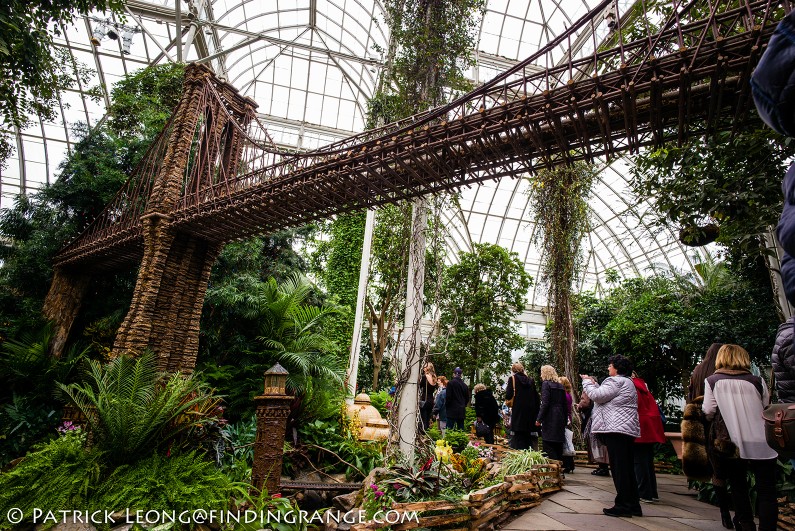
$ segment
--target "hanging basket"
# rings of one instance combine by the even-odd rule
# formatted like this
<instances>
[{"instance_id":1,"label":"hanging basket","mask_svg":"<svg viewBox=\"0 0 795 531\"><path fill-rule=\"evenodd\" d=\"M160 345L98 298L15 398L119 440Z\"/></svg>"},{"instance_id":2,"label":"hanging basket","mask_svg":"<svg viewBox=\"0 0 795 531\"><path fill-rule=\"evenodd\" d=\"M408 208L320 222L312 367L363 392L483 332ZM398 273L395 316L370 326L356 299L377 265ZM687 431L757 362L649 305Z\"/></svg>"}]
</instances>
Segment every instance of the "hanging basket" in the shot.
<instances>
[{"instance_id":1,"label":"hanging basket","mask_svg":"<svg viewBox=\"0 0 795 531\"><path fill-rule=\"evenodd\" d=\"M709 224L704 226L691 226L680 229L679 234L679 241L686 246L698 247L706 245L715 241L719 235L720 230L717 224Z\"/></svg>"}]
</instances>

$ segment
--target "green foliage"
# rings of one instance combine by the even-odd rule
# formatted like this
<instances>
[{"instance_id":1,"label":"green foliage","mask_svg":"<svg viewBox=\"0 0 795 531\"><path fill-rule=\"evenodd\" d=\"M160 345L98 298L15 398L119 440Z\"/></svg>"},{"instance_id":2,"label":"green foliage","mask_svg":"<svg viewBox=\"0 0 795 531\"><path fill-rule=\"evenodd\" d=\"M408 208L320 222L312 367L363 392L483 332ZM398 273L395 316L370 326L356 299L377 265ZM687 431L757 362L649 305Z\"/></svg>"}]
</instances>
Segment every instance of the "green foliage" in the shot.
<instances>
[{"instance_id":1,"label":"green foliage","mask_svg":"<svg viewBox=\"0 0 795 531\"><path fill-rule=\"evenodd\" d=\"M330 238L327 242L318 242L313 261L315 271L322 280L328 292L340 306L340 311L328 322L327 333L337 346L335 351L339 358L347 360L352 337L355 310L364 233L365 213L339 215L328 226Z\"/></svg>"},{"instance_id":2,"label":"green foliage","mask_svg":"<svg viewBox=\"0 0 795 531\"><path fill-rule=\"evenodd\" d=\"M434 422L426 432L427 436L433 441L437 441L443 439L441 432L438 427Z\"/></svg>"},{"instance_id":3,"label":"green foliage","mask_svg":"<svg viewBox=\"0 0 795 531\"><path fill-rule=\"evenodd\" d=\"M348 433L343 434L339 422L314 420L314 422L303 424L299 429L299 438L306 451L304 455L318 468L322 467L327 472L345 473L351 479L365 477L372 469L383 465L384 460L383 455L384 441L359 441L355 439Z\"/></svg>"},{"instance_id":4,"label":"green foliage","mask_svg":"<svg viewBox=\"0 0 795 531\"><path fill-rule=\"evenodd\" d=\"M635 157L635 165L631 169L633 178L631 184L633 192L639 200L649 200L654 207L653 222L659 227L697 227L713 221L720 225L719 243L742 250L745 255L756 255L759 249L759 235L776 223L780 214L782 201L780 184L788 163L795 152L795 147L766 127L736 134L727 132L718 134L710 140L693 139L680 146L671 143L657 149L643 152Z\"/></svg>"},{"instance_id":5,"label":"green foliage","mask_svg":"<svg viewBox=\"0 0 795 531\"><path fill-rule=\"evenodd\" d=\"M381 391L377 392L368 394L370 395L371 405L377 409L383 418L388 418L390 412L387 406L387 402L392 403L392 398L387 391Z\"/></svg>"},{"instance_id":6,"label":"green foliage","mask_svg":"<svg viewBox=\"0 0 795 531\"><path fill-rule=\"evenodd\" d=\"M703 282L676 276L657 275L644 279L629 279L613 287L602 300L584 293L577 298L576 316L579 335L578 360L582 373L605 375L606 361L610 355L620 353L632 359L639 373L647 382L655 397L662 402L667 396L682 397L692 369L714 340L742 345L748 350L754 362L761 366L767 364L778 322L767 283L722 265L723 273L711 273L724 281Z\"/></svg>"},{"instance_id":7,"label":"green foliage","mask_svg":"<svg viewBox=\"0 0 795 531\"><path fill-rule=\"evenodd\" d=\"M104 454L96 449L89 450L85 449L85 432L72 432L40 446L26 456L22 462L7 472L0 475L0 513L4 519L9 509L17 507L23 511L26 520L31 520L34 508L56 510L72 510L78 507L86 507L85 501L99 482L105 466ZM0 520L0 528L14 528L9 524Z\"/></svg>"},{"instance_id":8,"label":"green foliage","mask_svg":"<svg viewBox=\"0 0 795 531\"><path fill-rule=\"evenodd\" d=\"M60 418L61 404L52 396L57 382L71 381L75 367L86 353L77 348L69 348L59 360L49 355L48 347L52 333L52 326L46 325L35 333L25 333L16 338L6 339L0 352L0 364L4 369L0 375L0 466L25 453L32 444L47 436L56 434L54 429Z\"/></svg>"},{"instance_id":9,"label":"green foliage","mask_svg":"<svg viewBox=\"0 0 795 531\"><path fill-rule=\"evenodd\" d=\"M434 0L419 2L405 2L398 0L389 0L385 3L386 17L393 42L387 52L389 64L386 81L370 106L369 127L382 120L387 123L443 103L446 89L454 93L468 90L470 86L464 74L467 68L474 64L473 51L476 45L478 24L486 3L481 0ZM378 116L375 112L385 113Z\"/></svg>"},{"instance_id":10,"label":"green foliage","mask_svg":"<svg viewBox=\"0 0 795 531\"><path fill-rule=\"evenodd\" d=\"M31 116L38 116L42 121L55 119L57 106L61 92L72 86L78 79L84 83L88 82L88 69L71 61L68 52L53 47L53 37L62 33L64 26L71 24L78 15L86 15L93 11L111 11L121 13L123 3L119 0L8 0L0 3L0 128L3 132L0 136L0 168L11 152L10 132L15 128L24 129L31 122Z\"/></svg>"},{"instance_id":11,"label":"green foliage","mask_svg":"<svg viewBox=\"0 0 795 531\"><path fill-rule=\"evenodd\" d=\"M28 455L15 467L0 476L0 509L4 516L13 506L22 509L26 521L31 521L34 508L46 511L71 510L120 510L128 508L135 510L183 511L199 508L209 510L227 510L232 497L247 498L248 485L233 482L210 462L194 452L165 456L155 453L137 461L114 468L108 466L108 455L96 447L86 448L86 434L78 430L64 435L39 447ZM0 528L13 530L14 526L0 521Z\"/></svg>"},{"instance_id":12,"label":"green foliage","mask_svg":"<svg viewBox=\"0 0 795 531\"><path fill-rule=\"evenodd\" d=\"M97 362L89 362L83 384L57 385L63 394L85 417L96 448L107 453L108 462L116 464L130 462L149 454L153 449L169 447L179 437L215 420L218 399L213 397L208 387L193 377L180 374L169 375L157 372L155 357L150 352L136 358L125 355L117 357L105 366Z\"/></svg>"},{"instance_id":13,"label":"green foliage","mask_svg":"<svg viewBox=\"0 0 795 531\"><path fill-rule=\"evenodd\" d=\"M297 413L305 420L323 418L331 412L328 406L342 389L343 361L334 354L335 344L327 335L327 320L338 313L338 307L329 304L317 305L312 302L314 289L306 278L295 275L280 283L272 278L264 281L249 270L227 276L220 273L207 289L203 319L201 365L204 369L203 378L228 397L231 413L230 418L235 420L253 414L253 397L261 393L263 373L278 361L289 371L288 387L299 396L325 397L329 400L302 400L302 409Z\"/></svg>"},{"instance_id":14,"label":"green foliage","mask_svg":"<svg viewBox=\"0 0 795 531\"><path fill-rule=\"evenodd\" d=\"M553 169L544 169L530 179L531 185L529 195L538 229L534 238L534 243L539 243L542 251L542 280L547 285L552 311L552 323L549 332L552 350L556 360L555 364L570 381L576 381L575 352L576 348L571 311L572 288L581 264L581 240L589 229L588 201L596 174L594 167L583 162L570 165L561 165Z\"/></svg>"},{"instance_id":15,"label":"green foliage","mask_svg":"<svg viewBox=\"0 0 795 531\"><path fill-rule=\"evenodd\" d=\"M13 242L13 246L0 249L3 265L0 272L0 333L13 336L23 329L40 326L40 310L52 276L52 257L67 242L83 230L102 210L126 180L170 115L172 103L181 96L183 65L169 65L144 69L117 84L114 89L108 122L90 130L85 126L77 127L78 140L59 170L58 180L31 196L17 196L14 208L0 212L0 235ZM135 277L129 272L95 277L83 303L85 314L73 327L78 332L88 324L128 308ZM0 26L4 25L3 8L25 2L10 2L0 7ZM78 2L77 7L96 4ZM32 2L33 9L40 9L38 2ZM150 78L160 79L158 83L148 82ZM2 53L2 37L0 37L0 57ZM147 102L146 107L137 104L143 101Z\"/></svg>"},{"instance_id":16,"label":"green foliage","mask_svg":"<svg viewBox=\"0 0 795 531\"><path fill-rule=\"evenodd\" d=\"M453 449L454 451L459 452L463 450L467 445L469 440L468 433L465 431L448 429L445 432L444 439Z\"/></svg>"},{"instance_id":17,"label":"green foliage","mask_svg":"<svg viewBox=\"0 0 795 531\"><path fill-rule=\"evenodd\" d=\"M248 484L234 483L212 463L195 452L190 452L166 457L157 453L129 465L122 465L109 474L97 488L92 497L94 507L115 511L128 508L135 510L182 511L199 509L208 510L227 510L232 494L242 498L247 495Z\"/></svg>"},{"instance_id":18,"label":"green foliage","mask_svg":"<svg viewBox=\"0 0 795 531\"><path fill-rule=\"evenodd\" d=\"M510 368L512 351L522 348L524 342L514 328L514 317L523 310L527 291L532 281L517 255L497 245L489 244L475 244L472 252L459 252L459 262L448 267L445 272L439 303L441 310L440 323L442 328L450 331L449 335L442 335L434 349L443 352L434 358L434 362L439 364L439 372L459 366L478 381L484 380L493 387ZM478 375L485 370L483 379Z\"/></svg>"},{"instance_id":19,"label":"green foliage","mask_svg":"<svg viewBox=\"0 0 795 531\"><path fill-rule=\"evenodd\" d=\"M234 424L229 424L223 428L222 434L225 445L225 450L221 464L221 469L227 477L235 481L250 481L251 470L253 466L254 450L254 444L256 437L256 415Z\"/></svg>"},{"instance_id":20,"label":"green foliage","mask_svg":"<svg viewBox=\"0 0 795 531\"><path fill-rule=\"evenodd\" d=\"M435 498L442 486L447 480L447 475L440 466L435 469L422 467L418 468L412 465L402 464L390 468L387 477L387 481L394 490L394 497L403 501L421 501Z\"/></svg>"},{"instance_id":21,"label":"green foliage","mask_svg":"<svg viewBox=\"0 0 795 531\"><path fill-rule=\"evenodd\" d=\"M527 472L534 465L548 462L541 452L533 450L522 450L520 451L511 451L501 460L500 476L503 477Z\"/></svg>"}]
</instances>

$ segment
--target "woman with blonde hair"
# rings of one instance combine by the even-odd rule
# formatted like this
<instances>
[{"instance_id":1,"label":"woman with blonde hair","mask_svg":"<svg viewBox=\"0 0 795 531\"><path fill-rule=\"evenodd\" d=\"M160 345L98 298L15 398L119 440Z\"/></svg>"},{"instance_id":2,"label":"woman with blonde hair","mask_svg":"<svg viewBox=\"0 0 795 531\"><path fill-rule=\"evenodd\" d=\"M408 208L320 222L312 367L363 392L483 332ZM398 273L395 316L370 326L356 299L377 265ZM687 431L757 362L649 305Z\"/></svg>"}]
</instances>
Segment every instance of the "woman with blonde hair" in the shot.
<instances>
[{"instance_id":1,"label":"woman with blonde hair","mask_svg":"<svg viewBox=\"0 0 795 531\"><path fill-rule=\"evenodd\" d=\"M766 441L762 410L771 401L764 379L750 373L750 358L746 350L737 345L725 344L718 350L714 373L705 380L703 411L707 419L713 422L713 428L724 424L730 441L711 435L716 441L714 455L728 475L728 480L735 509L734 523L736 530L756 530L749 494L746 471L751 470L755 477L760 531L771 531L777 528L778 510L776 496L776 462L777 452L770 448Z\"/></svg>"},{"instance_id":2,"label":"woman with blonde hair","mask_svg":"<svg viewBox=\"0 0 795 531\"><path fill-rule=\"evenodd\" d=\"M534 380L526 375L523 364L517 361L511 366L512 374L507 381L505 397L508 402L512 400L511 413L511 422L510 426L511 432L510 447L517 450L537 449L537 438L534 439L533 434L536 431L533 426L538 415L539 405L539 399Z\"/></svg>"},{"instance_id":3,"label":"woman with blonde hair","mask_svg":"<svg viewBox=\"0 0 795 531\"><path fill-rule=\"evenodd\" d=\"M565 389L559 380L556 370L551 365L543 365L540 371L542 381L541 396L541 404L535 426L540 426L543 450L550 459L562 460L563 447L565 440L565 428L567 421Z\"/></svg>"},{"instance_id":4,"label":"woman with blonde hair","mask_svg":"<svg viewBox=\"0 0 795 531\"><path fill-rule=\"evenodd\" d=\"M499 419L499 407L495 398L491 390L487 388L484 384L478 383L473 390L475 401L475 409L478 421L482 422L489 427L489 431L484 437L486 444L494 444L494 430Z\"/></svg>"}]
</instances>

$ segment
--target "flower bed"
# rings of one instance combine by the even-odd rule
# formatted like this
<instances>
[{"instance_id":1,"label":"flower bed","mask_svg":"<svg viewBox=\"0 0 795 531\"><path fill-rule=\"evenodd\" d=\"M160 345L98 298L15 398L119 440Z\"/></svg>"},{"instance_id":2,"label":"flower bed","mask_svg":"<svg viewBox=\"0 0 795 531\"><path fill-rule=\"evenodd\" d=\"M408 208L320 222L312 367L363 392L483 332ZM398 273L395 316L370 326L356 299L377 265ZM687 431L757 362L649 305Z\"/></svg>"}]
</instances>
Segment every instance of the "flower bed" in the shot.
<instances>
[{"instance_id":1,"label":"flower bed","mask_svg":"<svg viewBox=\"0 0 795 531\"><path fill-rule=\"evenodd\" d=\"M457 530L466 530L473 531L487 527L495 520L512 512L531 508L540 504L544 495L560 490L562 486L562 466L558 461L534 465L526 472L505 477L502 482L470 492L459 500L435 500L400 503L393 502L389 509L405 514L414 512L418 513L418 520L408 521L390 526L392 530L399 531L420 528L443 528L450 531ZM369 522L352 526L352 531L372 531L385 525L374 522Z\"/></svg>"}]
</instances>

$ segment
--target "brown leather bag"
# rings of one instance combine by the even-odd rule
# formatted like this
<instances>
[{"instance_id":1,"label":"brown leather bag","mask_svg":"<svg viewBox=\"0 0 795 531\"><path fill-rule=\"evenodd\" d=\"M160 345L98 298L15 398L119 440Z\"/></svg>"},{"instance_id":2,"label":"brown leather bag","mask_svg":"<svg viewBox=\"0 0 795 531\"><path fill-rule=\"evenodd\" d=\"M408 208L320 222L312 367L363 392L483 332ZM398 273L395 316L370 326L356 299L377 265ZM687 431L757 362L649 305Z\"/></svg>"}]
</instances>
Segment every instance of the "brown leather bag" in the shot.
<instances>
[{"instance_id":1,"label":"brown leather bag","mask_svg":"<svg viewBox=\"0 0 795 531\"><path fill-rule=\"evenodd\" d=\"M505 400L505 405L509 407L510 408L512 408L517 394L517 391L515 383L515 376L513 373L511 377L513 393L513 397L510 399Z\"/></svg>"},{"instance_id":2,"label":"brown leather bag","mask_svg":"<svg viewBox=\"0 0 795 531\"><path fill-rule=\"evenodd\" d=\"M781 404L771 404L764 409L762 416L765 422L765 433L767 442L769 446L783 456L790 456L795 455L795 404L787 403Z\"/></svg>"}]
</instances>

